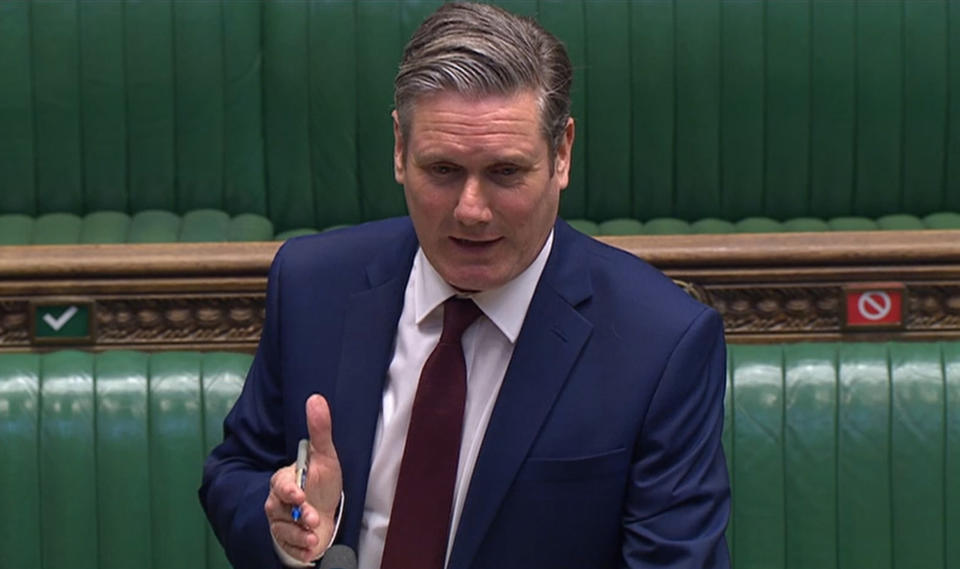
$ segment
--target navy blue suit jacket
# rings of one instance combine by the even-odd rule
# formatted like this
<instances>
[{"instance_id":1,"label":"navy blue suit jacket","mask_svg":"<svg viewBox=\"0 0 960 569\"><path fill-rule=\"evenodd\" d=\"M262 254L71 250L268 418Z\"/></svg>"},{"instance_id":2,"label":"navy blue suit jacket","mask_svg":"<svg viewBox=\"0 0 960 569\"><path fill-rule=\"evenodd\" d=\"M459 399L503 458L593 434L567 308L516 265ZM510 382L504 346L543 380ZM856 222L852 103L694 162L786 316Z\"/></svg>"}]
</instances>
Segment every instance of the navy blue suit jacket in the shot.
<instances>
[{"instance_id":1,"label":"navy blue suit jacket","mask_svg":"<svg viewBox=\"0 0 960 569\"><path fill-rule=\"evenodd\" d=\"M723 534L729 513L729 490L721 439L726 353L718 314L695 301L655 269L631 255L593 240L557 221L553 248L532 300L482 444L449 561L449 569L673 567L682 568L729 567ZM293 461L298 439L307 435L303 405L310 393L321 392L331 403L334 440L342 466L346 502L338 542L357 545L381 397L417 240L408 218L398 218L289 241L278 252L269 276L266 322L261 342L240 398L224 422L225 438L206 461L200 497L212 525L235 567L278 567L263 509L272 471Z\"/></svg>"}]
</instances>

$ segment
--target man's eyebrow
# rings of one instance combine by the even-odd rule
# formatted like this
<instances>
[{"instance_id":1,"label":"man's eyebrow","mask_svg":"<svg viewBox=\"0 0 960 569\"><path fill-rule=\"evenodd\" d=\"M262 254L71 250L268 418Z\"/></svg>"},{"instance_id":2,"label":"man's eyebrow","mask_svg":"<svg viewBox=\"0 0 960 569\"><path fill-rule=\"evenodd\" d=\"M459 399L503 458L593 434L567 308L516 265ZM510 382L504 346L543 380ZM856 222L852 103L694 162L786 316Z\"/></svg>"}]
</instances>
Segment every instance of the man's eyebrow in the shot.
<instances>
[{"instance_id":1,"label":"man's eyebrow","mask_svg":"<svg viewBox=\"0 0 960 569\"><path fill-rule=\"evenodd\" d=\"M489 162L488 166L495 166L505 164L511 164L519 166L530 167L534 166L537 161L535 158L526 156L522 154L503 154L505 155L494 156ZM429 152L418 155L414 155L414 161L419 164L429 164L447 162L454 164L460 164L457 160L446 154L441 152Z\"/></svg>"},{"instance_id":2,"label":"man's eyebrow","mask_svg":"<svg viewBox=\"0 0 960 569\"><path fill-rule=\"evenodd\" d=\"M536 162L535 158L519 154L500 155L492 162L494 165L499 164L507 164L505 163L520 165L532 165Z\"/></svg>"},{"instance_id":3,"label":"man's eyebrow","mask_svg":"<svg viewBox=\"0 0 960 569\"><path fill-rule=\"evenodd\" d=\"M429 152L431 153L417 154L412 155L416 163L425 164L441 162L449 162L454 163L455 161L445 154L440 152Z\"/></svg>"}]
</instances>

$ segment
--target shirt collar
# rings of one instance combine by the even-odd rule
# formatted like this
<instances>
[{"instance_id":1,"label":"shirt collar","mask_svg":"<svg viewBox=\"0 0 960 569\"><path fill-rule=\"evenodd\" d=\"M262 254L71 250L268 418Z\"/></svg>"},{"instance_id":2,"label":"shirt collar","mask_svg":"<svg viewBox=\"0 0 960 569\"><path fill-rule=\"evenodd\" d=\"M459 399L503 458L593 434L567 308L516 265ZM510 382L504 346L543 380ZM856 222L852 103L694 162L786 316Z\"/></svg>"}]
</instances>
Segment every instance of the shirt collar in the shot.
<instances>
[{"instance_id":1,"label":"shirt collar","mask_svg":"<svg viewBox=\"0 0 960 569\"><path fill-rule=\"evenodd\" d=\"M538 255L528 267L514 278L498 288L468 295L461 295L472 298L480 309L507 338L511 343L515 343L518 336L537 285L552 248L554 233L552 229L545 243ZM418 248L413 265L412 272L414 291L416 321L418 325L448 298L459 294L457 290L443 280L424 254L422 248Z\"/></svg>"}]
</instances>

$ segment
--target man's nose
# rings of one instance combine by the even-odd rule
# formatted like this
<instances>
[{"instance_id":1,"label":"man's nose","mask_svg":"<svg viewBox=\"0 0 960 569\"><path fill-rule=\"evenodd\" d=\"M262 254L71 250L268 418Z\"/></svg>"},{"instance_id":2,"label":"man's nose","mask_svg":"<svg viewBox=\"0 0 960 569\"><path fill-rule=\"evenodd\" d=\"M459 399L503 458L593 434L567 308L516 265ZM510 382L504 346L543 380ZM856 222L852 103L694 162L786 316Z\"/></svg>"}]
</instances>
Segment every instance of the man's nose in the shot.
<instances>
[{"instance_id":1,"label":"man's nose","mask_svg":"<svg viewBox=\"0 0 960 569\"><path fill-rule=\"evenodd\" d=\"M465 225L472 225L491 222L493 213L490 209L488 200L481 183L476 177L471 175L467 177L461 191L457 205L454 211L455 220Z\"/></svg>"}]
</instances>

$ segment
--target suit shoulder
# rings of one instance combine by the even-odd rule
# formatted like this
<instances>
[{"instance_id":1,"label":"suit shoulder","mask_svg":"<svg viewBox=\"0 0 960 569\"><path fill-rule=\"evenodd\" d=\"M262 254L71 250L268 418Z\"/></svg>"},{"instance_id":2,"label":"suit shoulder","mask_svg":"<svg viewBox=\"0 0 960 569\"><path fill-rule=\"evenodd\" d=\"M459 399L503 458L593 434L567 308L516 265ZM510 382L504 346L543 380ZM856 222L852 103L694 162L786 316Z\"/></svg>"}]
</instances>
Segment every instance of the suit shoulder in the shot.
<instances>
[{"instance_id":1,"label":"suit shoulder","mask_svg":"<svg viewBox=\"0 0 960 569\"><path fill-rule=\"evenodd\" d=\"M684 328L705 310L712 310L691 296L670 278L644 260L631 253L583 235L590 268L591 280L596 297L610 300L610 305L616 306L618 316L652 322L660 326Z\"/></svg>"}]
</instances>

